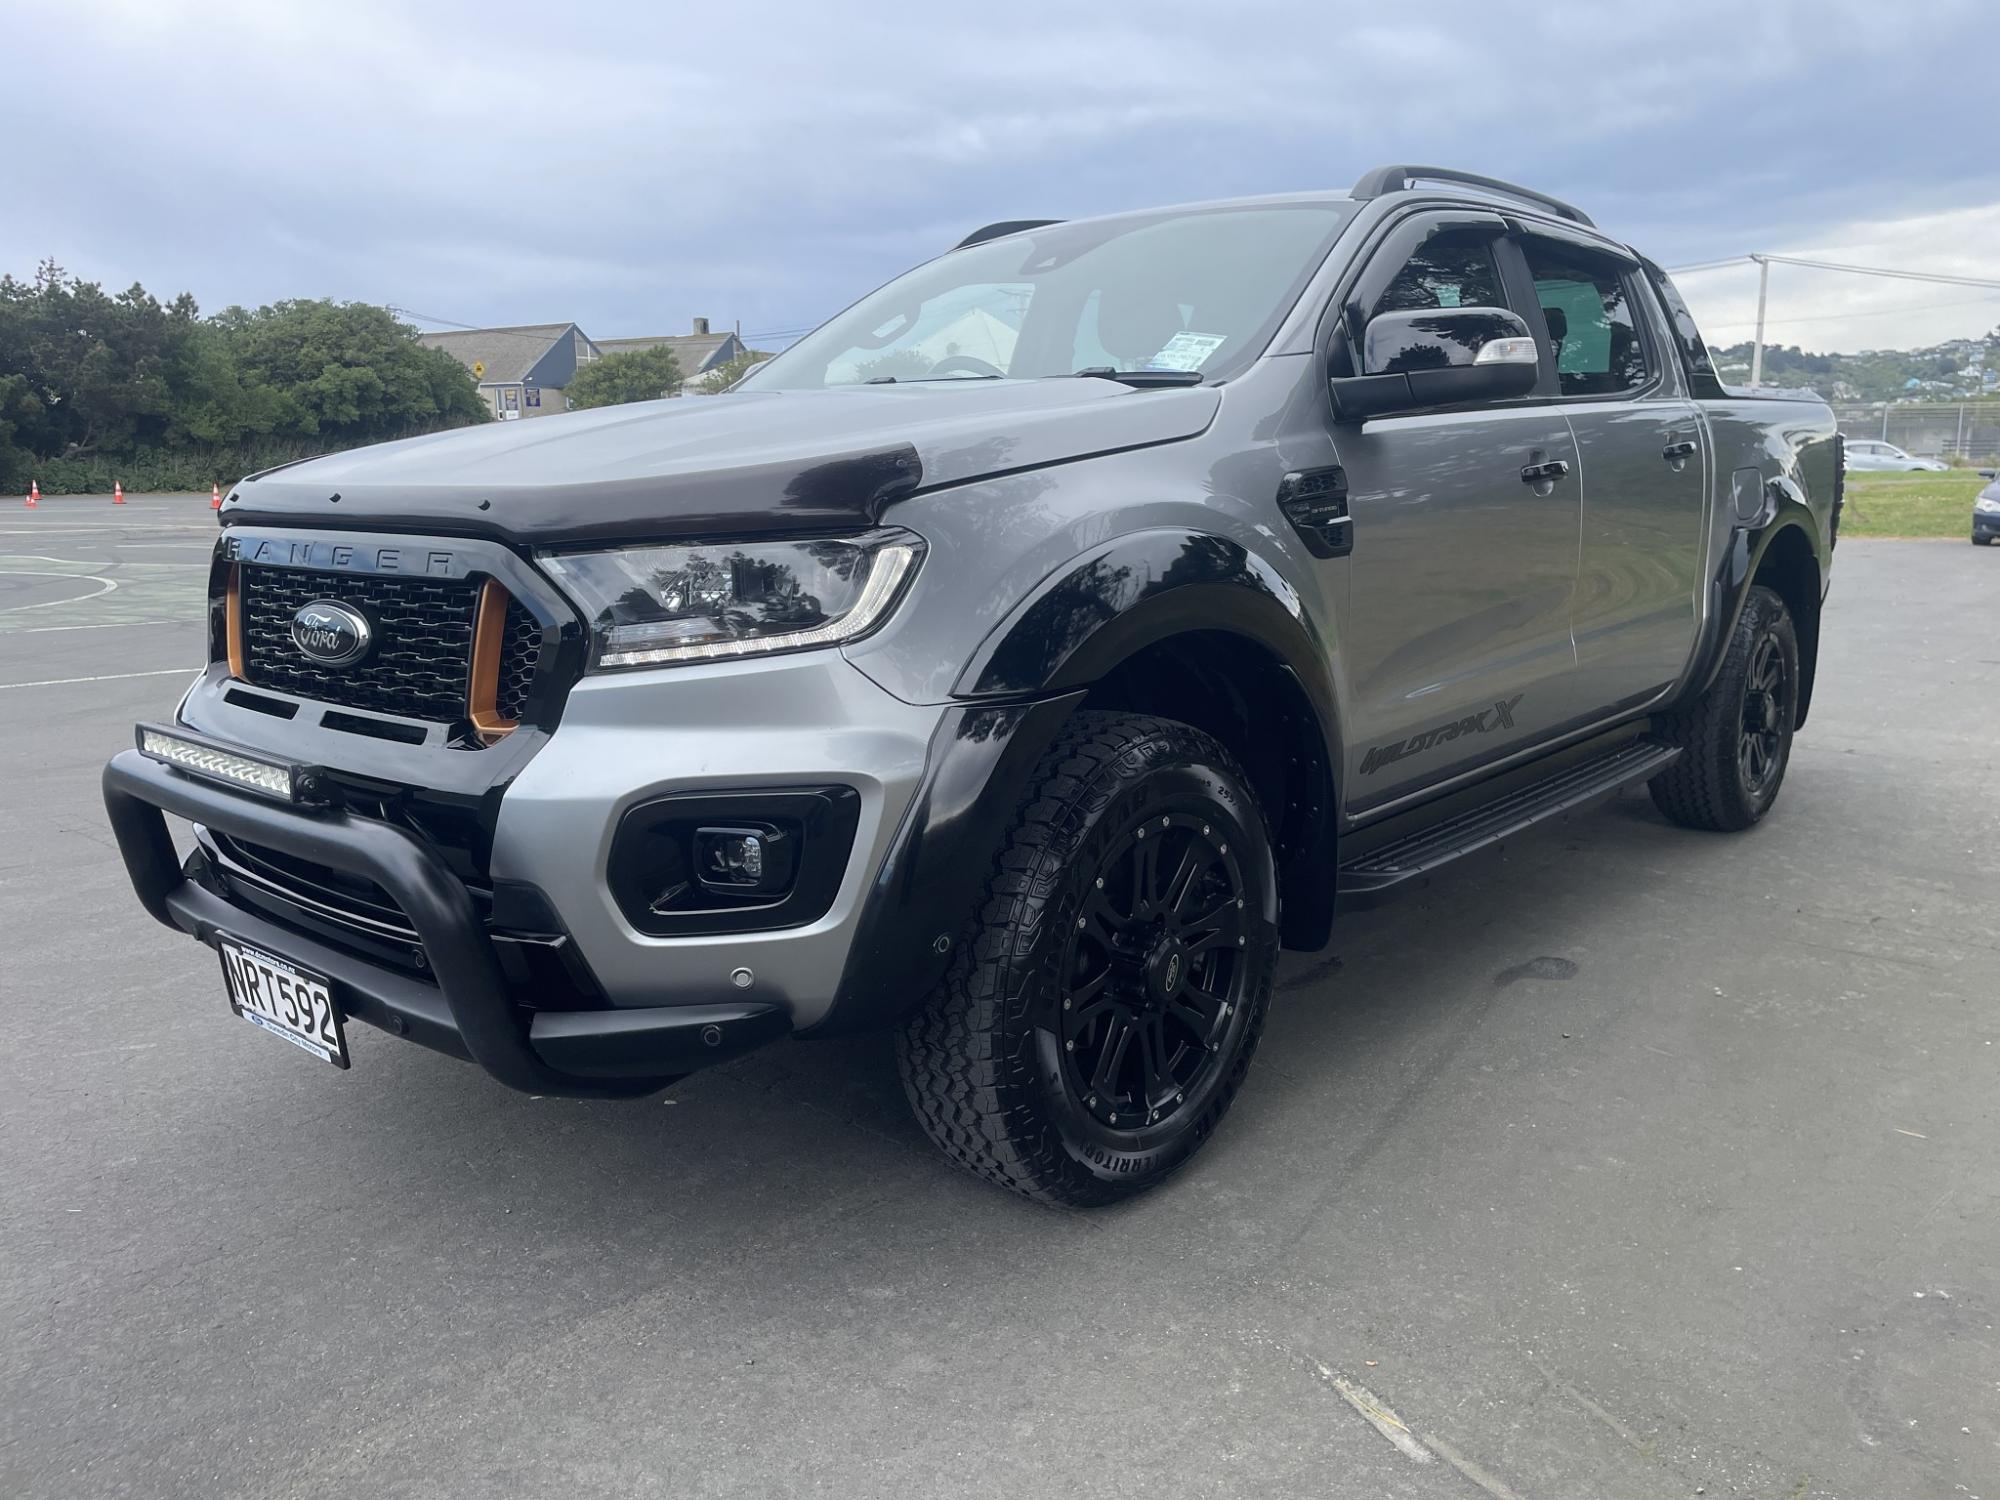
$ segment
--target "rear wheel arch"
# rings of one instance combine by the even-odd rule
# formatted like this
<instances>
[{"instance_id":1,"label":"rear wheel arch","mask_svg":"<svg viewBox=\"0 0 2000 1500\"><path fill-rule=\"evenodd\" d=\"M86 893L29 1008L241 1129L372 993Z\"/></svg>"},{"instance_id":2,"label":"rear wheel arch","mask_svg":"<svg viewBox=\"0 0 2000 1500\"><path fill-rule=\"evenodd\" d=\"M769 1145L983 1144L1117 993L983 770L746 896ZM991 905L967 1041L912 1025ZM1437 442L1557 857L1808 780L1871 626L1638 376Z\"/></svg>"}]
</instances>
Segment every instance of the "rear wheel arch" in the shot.
<instances>
[{"instance_id":1,"label":"rear wheel arch","mask_svg":"<svg viewBox=\"0 0 2000 1500\"><path fill-rule=\"evenodd\" d=\"M1810 708L1817 660L1822 593L1822 576L1819 560L1804 526L1789 523L1774 530L1761 550L1750 583L1770 589L1786 604L1797 638L1799 663L1798 706L1794 727L1803 726Z\"/></svg>"}]
</instances>

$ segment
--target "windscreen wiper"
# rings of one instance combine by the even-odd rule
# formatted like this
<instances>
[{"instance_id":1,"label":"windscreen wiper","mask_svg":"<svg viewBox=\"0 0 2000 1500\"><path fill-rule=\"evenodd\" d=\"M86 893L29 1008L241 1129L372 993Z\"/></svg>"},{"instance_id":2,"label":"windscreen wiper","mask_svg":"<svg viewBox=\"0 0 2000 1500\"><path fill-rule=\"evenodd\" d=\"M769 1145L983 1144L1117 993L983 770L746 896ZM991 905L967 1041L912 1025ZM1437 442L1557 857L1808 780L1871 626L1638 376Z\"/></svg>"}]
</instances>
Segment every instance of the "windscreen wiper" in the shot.
<instances>
[{"instance_id":1,"label":"windscreen wiper","mask_svg":"<svg viewBox=\"0 0 2000 1500\"><path fill-rule=\"evenodd\" d=\"M1097 378L1113 380L1139 388L1152 387L1187 386L1201 384L1204 378L1198 370L1146 369L1121 370L1108 366L1083 368L1073 372L1072 378Z\"/></svg>"},{"instance_id":2,"label":"windscreen wiper","mask_svg":"<svg viewBox=\"0 0 2000 1500\"><path fill-rule=\"evenodd\" d=\"M861 383L868 384L920 383L948 383L958 381L975 381L996 380L1006 378L999 375L969 373L938 376L883 376L871 377Z\"/></svg>"}]
</instances>

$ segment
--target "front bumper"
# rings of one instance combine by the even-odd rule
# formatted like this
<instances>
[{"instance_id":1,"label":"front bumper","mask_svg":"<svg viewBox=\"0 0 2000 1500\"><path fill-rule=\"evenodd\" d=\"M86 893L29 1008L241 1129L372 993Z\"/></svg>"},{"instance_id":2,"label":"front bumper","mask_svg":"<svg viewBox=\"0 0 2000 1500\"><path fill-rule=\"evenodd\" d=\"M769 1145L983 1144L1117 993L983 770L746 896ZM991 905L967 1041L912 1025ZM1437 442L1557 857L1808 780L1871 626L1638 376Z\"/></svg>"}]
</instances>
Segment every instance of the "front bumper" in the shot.
<instances>
[{"instance_id":1,"label":"front bumper","mask_svg":"<svg viewBox=\"0 0 2000 1500\"><path fill-rule=\"evenodd\" d=\"M1972 537L1977 538L1991 538L2000 537L2000 513L1991 513L1975 511L1972 517Z\"/></svg>"},{"instance_id":2,"label":"front bumper","mask_svg":"<svg viewBox=\"0 0 2000 1500\"><path fill-rule=\"evenodd\" d=\"M433 848L400 827L334 809L314 810L285 806L195 779L128 749L105 766L103 786L109 818L138 897L153 917L213 947L222 932L295 959L335 982L344 1014L439 1051L478 1063L502 1083L527 1092L595 1097L649 1092L692 1070L744 1052L792 1030L791 1018L779 1004L746 1001L638 1008L528 1011L519 1005L469 891ZM418 934L431 982L310 937L191 880L168 835L165 814L372 881L390 895Z\"/></svg>"}]
</instances>

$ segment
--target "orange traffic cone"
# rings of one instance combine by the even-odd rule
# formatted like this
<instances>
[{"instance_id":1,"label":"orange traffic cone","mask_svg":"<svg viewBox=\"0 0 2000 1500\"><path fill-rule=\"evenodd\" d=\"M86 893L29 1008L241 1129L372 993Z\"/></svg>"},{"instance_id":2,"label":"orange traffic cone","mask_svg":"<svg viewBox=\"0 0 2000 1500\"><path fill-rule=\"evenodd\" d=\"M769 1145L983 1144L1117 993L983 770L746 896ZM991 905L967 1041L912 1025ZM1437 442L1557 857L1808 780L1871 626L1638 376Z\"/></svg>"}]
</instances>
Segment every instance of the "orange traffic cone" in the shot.
<instances>
[{"instance_id":1,"label":"orange traffic cone","mask_svg":"<svg viewBox=\"0 0 2000 1500\"><path fill-rule=\"evenodd\" d=\"M37 508L39 503L39 495L38 482L31 480L31 489L25 501L26 508Z\"/></svg>"},{"instance_id":2,"label":"orange traffic cone","mask_svg":"<svg viewBox=\"0 0 2000 1500\"><path fill-rule=\"evenodd\" d=\"M126 503L122 489L122 482L114 482L114 494L113 501L114 505L123 505Z\"/></svg>"},{"instance_id":3,"label":"orange traffic cone","mask_svg":"<svg viewBox=\"0 0 2000 1500\"><path fill-rule=\"evenodd\" d=\"M212 485L211 511L216 511L221 509L222 501L218 485Z\"/></svg>"}]
</instances>

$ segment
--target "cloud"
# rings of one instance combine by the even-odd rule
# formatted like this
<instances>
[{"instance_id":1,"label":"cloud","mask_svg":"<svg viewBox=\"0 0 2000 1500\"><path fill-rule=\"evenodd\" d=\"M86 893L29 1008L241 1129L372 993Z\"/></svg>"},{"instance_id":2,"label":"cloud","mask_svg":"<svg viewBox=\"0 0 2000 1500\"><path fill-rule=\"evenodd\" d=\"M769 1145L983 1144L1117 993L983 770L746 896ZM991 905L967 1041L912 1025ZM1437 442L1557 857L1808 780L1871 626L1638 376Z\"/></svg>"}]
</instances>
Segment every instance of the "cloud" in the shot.
<instances>
[{"instance_id":1,"label":"cloud","mask_svg":"<svg viewBox=\"0 0 2000 1500\"><path fill-rule=\"evenodd\" d=\"M1255 3L1083 7L1029 0L999 11L888 0L863 7L765 0L708 8L632 3L554 9L502 1L297 7L244 0L71 0L9 16L10 110L34 127L5 167L0 266L24 273L44 254L108 283L194 291L206 307L310 294L370 298L472 323L574 318L601 337L679 327L697 313L764 332L806 325L989 218L1091 213L1206 197L1343 186L1380 160L1439 160L1546 186L1669 263L1791 245L1848 243L1858 207L1912 225L2000 200L2000 158L1951 145L1985 136L1981 91L1939 85L1938 54L1990 55L2000 18L1971 2L1908 7L1702 0L1678 6L1506 7L1456 0L1401 12L1379 6ZM1915 231L1886 236L1920 265L1941 246Z\"/></svg>"}]
</instances>

